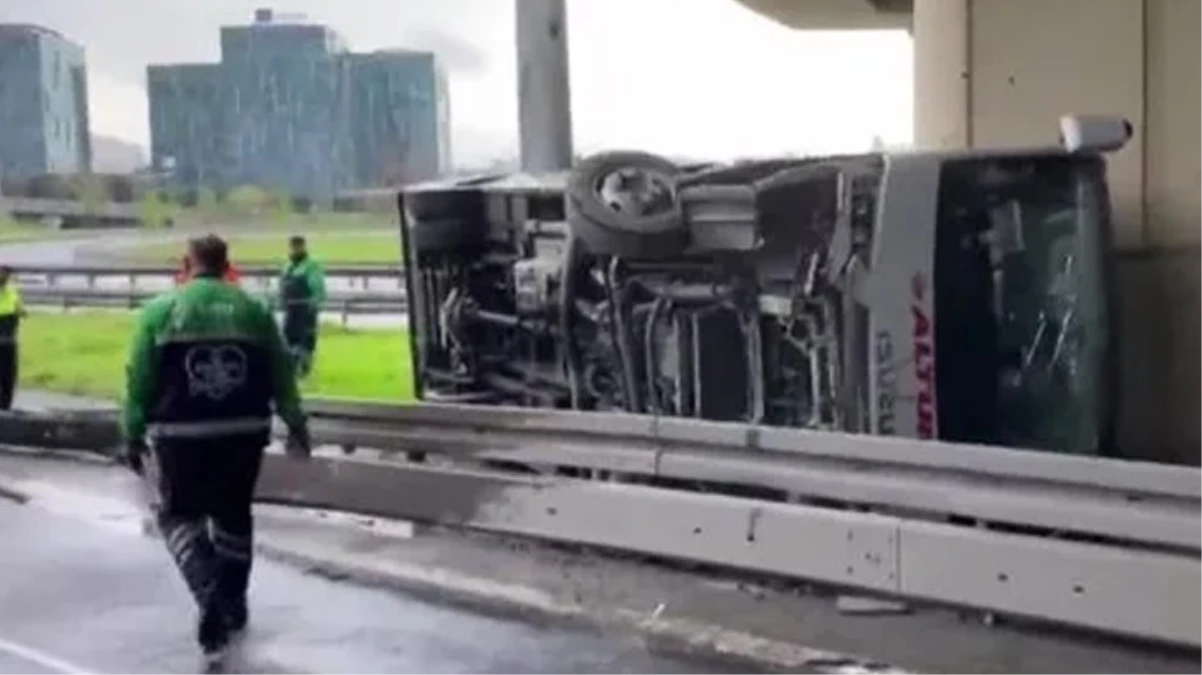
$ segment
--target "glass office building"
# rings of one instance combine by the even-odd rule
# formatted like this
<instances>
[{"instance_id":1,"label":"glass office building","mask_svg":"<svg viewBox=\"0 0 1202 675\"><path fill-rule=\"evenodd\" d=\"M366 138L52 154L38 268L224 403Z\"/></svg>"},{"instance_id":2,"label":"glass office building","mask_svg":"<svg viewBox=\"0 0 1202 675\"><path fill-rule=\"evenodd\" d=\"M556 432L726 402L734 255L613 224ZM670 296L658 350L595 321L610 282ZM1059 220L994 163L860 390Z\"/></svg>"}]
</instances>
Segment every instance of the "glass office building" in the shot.
<instances>
[{"instance_id":1,"label":"glass office building","mask_svg":"<svg viewBox=\"0 0 1202 675\"><path fill-rule=\"evenodd\" d=\"M253 24L221 29L221 62L214 64L151 65L148 71L153 168L174 188L188 190L205 187L222 192L241 185L253 185L325 202L341 191L422 179L441 174L449 165L449 107L445 77L433 53L400 50L361 54L349 52L343 40L329 28L279 17L260 9Z\"/></svg>"},{"instance_id":2,"label":"glass office building","mask_svg":"<svg viewBox=\"0 0 1202 675\"><path fill-rule=\"evenodd\" d=\"M89 171L91 167L91 149L87 101L87 76L83 48L55 31L28 24L0 24L0 175L17 179L47 174L69 174Z\"/></svg>"}]
</instances>

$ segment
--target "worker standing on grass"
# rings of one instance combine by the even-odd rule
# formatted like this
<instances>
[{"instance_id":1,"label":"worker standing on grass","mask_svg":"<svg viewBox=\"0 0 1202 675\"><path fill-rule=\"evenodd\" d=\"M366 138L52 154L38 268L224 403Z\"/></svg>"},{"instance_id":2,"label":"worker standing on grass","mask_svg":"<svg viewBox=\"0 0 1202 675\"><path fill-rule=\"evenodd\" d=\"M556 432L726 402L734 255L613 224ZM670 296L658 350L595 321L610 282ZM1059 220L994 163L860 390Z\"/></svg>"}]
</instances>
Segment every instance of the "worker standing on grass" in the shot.
<instances>
[{"instance_id":1,"label":"worker standing on grass","mask_svg":"<svg viewBox=\"0 0 1202 675\"><path fill-rule=\"evenodd\" d=\"M289 430L289 454L305 457L309 454L308 432L293 372L275 321L269 310L239 287L220 279L228 263L226 243L216 236L207 236L188 243L192 280L150 301L142 311L131 342L123 416L127 465L141 476L147 453L151 451L159 490L157 526L200 610L196 636L210 667L217 665L231 640L248 623L246 597L252 561L252 498L271 429L272 402Z\"/></svg>"},{"instance_id":2,"label":"worker standing on grass","mask_svg":"<svg viewBox=\"0 0 1202 675\"><path fill-rule=\"evenodd\" d=\"M19 322L25 313L22 303L20 293L11 268L7 266L0 266L0 410L10 410L15 392L18 369L18 350L17 346Z\"/></svg>"},{"instance_id":3,"label":"worker standing on grass","mask_svg":"<svg viewBox=\"0 0 1202 675\"><path fill-rule=\"evenodd\" d=\"M285 341L292 356L295 370L299 377L306 377L311 369L317 343L318 324L320 309L326 298L324 273L320 265L308 253L305 237L294 236L289 239L289 258L280 275L278 287L280 305L283 312L283 331Z\"/></svg>"}]
</instances>

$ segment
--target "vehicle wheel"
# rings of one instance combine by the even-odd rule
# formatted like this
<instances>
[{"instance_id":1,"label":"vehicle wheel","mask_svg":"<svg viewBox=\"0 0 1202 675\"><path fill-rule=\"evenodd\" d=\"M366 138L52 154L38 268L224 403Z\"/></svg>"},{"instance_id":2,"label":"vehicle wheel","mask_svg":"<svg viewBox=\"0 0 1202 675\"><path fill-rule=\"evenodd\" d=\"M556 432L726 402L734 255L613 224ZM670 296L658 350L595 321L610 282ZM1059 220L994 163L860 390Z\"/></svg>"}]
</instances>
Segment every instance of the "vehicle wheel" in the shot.
<instances>
[{"instance_id":1,"label":"vehicle wheel","mask_svg":"<svg viewBox=\"0 0 1202 675\"><path fill-rule=\"evenodd\" d=\"M675 180L679 170L674 164L663 158L642 152L617 151L601 153L587 158L574 168L569 179L566 197L567 219L573 234L580 239L593 254L637 258L668 257L682 253L688 243L688 231L681 215Z\"/></svg>"}]
</instances>

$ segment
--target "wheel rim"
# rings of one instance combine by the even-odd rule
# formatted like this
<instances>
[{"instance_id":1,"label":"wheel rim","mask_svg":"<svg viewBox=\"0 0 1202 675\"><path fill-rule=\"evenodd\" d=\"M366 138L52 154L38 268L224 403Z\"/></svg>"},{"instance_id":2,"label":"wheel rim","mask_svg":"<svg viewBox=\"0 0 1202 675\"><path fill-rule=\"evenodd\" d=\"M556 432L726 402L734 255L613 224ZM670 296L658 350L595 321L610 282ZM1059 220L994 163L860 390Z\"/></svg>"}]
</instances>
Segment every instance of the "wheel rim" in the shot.
<instances>
[{"instance_id":1,"label":"wheel rim","mask_svg":"<svg viewBox=\"0 0 1202 675\"><path fill-rule=\"evenodd\" d=\"M676 197L673 178L664 172L638 167L622 167L599 175L593 183L593 191L597 201L623 220L641 219L671 212L675 207Z\"/></svg>"}]
</instances>

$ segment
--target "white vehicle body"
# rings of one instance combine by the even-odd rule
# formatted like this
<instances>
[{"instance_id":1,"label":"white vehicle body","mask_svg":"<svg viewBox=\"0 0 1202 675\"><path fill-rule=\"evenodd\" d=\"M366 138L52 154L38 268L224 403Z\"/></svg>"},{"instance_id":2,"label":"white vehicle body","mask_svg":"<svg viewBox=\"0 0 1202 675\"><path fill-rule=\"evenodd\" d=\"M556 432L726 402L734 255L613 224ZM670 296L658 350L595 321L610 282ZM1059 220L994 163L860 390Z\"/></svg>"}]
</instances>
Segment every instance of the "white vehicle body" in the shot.
<instances>
[{"instance_id":1,"label":"white vehicle body","mask_svg":"<svg viewBox=\"0 0 1202 675\"><path fill-rule=\"evenodd\" d=\"M568 174L499 177L412 186L401 196L418 389L428 397L526 406L610 410L1097 454L1108 451L1114 356L1108 280L1109 216L1102 152L1122 147L1130 125L1103 118L1065 118L1061 123L1065 147L874 154L682 167L643 153L606 153L586 160Z\"/></svg>"}]
</instances>

